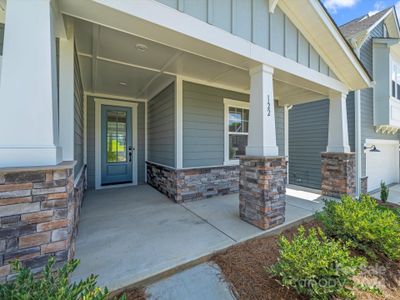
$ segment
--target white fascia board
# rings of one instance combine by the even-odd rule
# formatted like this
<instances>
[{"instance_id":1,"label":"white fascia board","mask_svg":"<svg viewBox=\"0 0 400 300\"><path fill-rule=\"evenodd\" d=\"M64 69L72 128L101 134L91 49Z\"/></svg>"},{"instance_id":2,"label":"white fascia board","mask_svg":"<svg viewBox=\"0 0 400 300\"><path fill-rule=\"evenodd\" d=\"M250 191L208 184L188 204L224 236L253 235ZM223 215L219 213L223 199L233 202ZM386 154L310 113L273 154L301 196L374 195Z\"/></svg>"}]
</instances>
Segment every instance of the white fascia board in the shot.
<instances>
[{"instance_id":1,"label":"white fascia board","mask_svg":"<svg viewBox=\"0 0 400 300\"><path fill-rule=\"evenodd\" d=\"M261 63L301 77L336 91L343 92L348 90L347 86L340 81L318 72L264 48L216 27L155 1L149 0L133 0L129 1L119 0L61 0L62 13L80 18L121 31L139 36L187 52L242 69L249 69Z\"/></svg>"}]
</instances>

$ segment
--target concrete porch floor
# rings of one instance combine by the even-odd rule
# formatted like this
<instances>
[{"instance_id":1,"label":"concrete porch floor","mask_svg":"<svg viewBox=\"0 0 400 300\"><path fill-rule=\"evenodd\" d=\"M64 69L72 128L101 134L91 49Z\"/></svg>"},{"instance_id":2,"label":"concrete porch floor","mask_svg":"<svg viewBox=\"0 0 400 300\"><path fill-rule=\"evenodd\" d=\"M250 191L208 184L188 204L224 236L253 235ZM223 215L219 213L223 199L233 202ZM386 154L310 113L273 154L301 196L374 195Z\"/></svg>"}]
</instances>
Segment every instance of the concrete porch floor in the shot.
<instances>
[{"instance_id":1,"label":"concrete porch floor","mask_svg":"<svg viewBox=\"0 0 400 300\"><path fill-rule=\"evenodd\" d=\"M82 261L71 280L76 281L93 274L99 275L98 282L100 286L106 286L112 291L153 276L240 242L265 233L266 232L240 220L238 212L239 203L238 194L217 197L178 205L148 185L96 191L89 191L82 209L76 248L76 257ZM287 193L286 220L285 225L310 216L323 207L322 196L311 191L288 188Z\"/></svg>"}]
</instances>

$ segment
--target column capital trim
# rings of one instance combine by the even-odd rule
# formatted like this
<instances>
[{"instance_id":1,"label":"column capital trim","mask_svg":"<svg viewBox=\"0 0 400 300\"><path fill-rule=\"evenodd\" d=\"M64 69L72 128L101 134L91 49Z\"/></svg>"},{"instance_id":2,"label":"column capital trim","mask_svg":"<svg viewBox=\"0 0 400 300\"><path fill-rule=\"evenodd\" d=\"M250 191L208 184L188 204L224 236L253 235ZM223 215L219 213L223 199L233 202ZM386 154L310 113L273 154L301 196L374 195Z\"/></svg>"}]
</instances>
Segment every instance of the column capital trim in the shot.
<instances>
[{"instance_id":1,"label":"column capital trim","mask_svg":"<svg viewBox=\"0 0 400 300\"><path fill-rule=\"evenodd\" d=\"M249 74L250 72L250 76L252 76L259 73L264 72L262 73L274 74L274 68L268 65L265 64L261 64L251 68L250 67Z\"/></svg>"}]
</instances>

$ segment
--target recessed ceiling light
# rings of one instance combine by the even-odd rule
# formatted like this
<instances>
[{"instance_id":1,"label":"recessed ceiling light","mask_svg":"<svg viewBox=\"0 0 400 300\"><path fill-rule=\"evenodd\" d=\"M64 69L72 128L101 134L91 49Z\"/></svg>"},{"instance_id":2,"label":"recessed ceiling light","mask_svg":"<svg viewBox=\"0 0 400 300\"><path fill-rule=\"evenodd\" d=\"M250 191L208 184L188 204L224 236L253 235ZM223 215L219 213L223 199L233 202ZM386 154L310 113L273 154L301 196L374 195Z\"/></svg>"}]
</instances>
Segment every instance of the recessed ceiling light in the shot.
<instances>
[{"instance_id":1,"label":"recessed ceiling light","mask_svg":"<svg viewBox=\"0 0 400 300\"><path fill-rule=\"evenodd\" d=\"M142 44L136 44L136 47L137 51L141 52L145 52L149 49L148 48L146 45Z\"/></svg>"},{"instance_id":2,"label":"recessed ceiling light","mask_svg":"<svg viewBox=\"0 0 400 300\"><path fill-rule=\"evenodd\" d=\"M123 86L127 86L128 84L125 82L119 82L119 85Z\"/></svg>"}]
</instances>

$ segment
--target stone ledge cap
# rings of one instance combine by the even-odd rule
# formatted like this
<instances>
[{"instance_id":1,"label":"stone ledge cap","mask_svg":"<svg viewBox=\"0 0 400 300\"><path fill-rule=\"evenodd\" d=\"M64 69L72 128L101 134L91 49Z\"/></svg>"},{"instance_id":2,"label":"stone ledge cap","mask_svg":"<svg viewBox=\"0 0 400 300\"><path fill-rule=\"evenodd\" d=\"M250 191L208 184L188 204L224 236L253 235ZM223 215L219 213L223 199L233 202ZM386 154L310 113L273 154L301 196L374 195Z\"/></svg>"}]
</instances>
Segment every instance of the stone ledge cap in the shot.
<instances>
[{"instance_id":1,"label":"stone ledge cap","mask_svg":"<svg viewBox=\"0 0 400 300\"><path fill-rule=\"evenodd\" d=\"M286 157L284 156L240 156L240 160L259 160L264 161L286 159Z\"/></svg>"},{"instance_id":2,"label":"stone ledge cap","mask_svg":"<svg viewBox=\"0 0 400 300\"><path fill-rule=\"evenodd\" d=\"M0 173L7 173L28 172L41 171L58 170L73 169L77 162L75 161L64 161L56 165L42 166L22 167L12 167L0 168Z\"/></svg>"}]
</instances>

